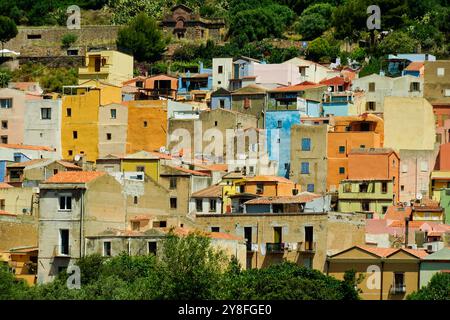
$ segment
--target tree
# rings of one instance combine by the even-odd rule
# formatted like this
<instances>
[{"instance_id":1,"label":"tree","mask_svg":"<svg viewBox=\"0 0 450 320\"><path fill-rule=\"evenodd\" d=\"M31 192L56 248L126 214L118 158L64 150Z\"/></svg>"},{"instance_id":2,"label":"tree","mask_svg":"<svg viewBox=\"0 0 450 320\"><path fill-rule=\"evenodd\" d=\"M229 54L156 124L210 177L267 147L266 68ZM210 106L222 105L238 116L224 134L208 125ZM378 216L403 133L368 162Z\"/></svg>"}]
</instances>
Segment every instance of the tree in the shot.
<instances>
[{"instance_id":1,"label":"tree","mask_svg":"<svg viewBox=\"0 0 450 320\"><path fill-rule=\"evenodd\" d=\"M407 32L401 31L394 31L387 35L378 45L377 49L379 56L389 54L412 53L416 51L418 43L418 41L409 36Z\"/></svg>"},{"instance_id":2,"label":"tree","mask_svg":"<svg viewBox=\"0 0 450 320\"><path fill-rule=\"evenodd\" d=\"M13 20L9 18L4 16L0 16L0 41L2 45L2 51L4 48L4 44L17 35L18 31L16 25ZM3 54L2 52L2 56L3 58Z\"/></svg>"},{"instance_id":3,"label":"tree","mask_svg":"<svg viewBox=\"0 0 450 320\"><path fill-rule=\"evenodd\" d=\"M315 61L330 61L334 58L339 54L339 47L335 44L333 40L328 37L324 36L317 38L312 41L308 44L306 55L308 59Z\"/></svg>"},{"instance_id":4,"label":"tree","mask_svg":"<svg viewBox=\"0 0 450 320\"><path fill-rule=\"evenodd\" d=\"M436 273L431 279L429 283L425 286L407 296L407 300L450 300L450 273Z\"/></svg>"},{"instance_id":5,"label":"tree","mask_svg":"<svg viewBox=\"0 0 450 320\"><path fill-rule=\"evenodd\" d=\"M165 50L167 42L159 28L156 21L148 16L144 13L141 13L133 19L128 25L119 31L117 41L117 46L119 50L133 55L137 61L142 61L153 62L159 60Z\"/></svg>"},{"instance_id":6,"label":"tree","mask_svg":"<svg viewBox=\"0 0 450 320\"><path fill-rule=\"evenodd\" d=\"M61 40L63 48L67 48L71 46L71 45L77 41L77 35L72 33L68 33L64 35Z\"/></svg>"},{"instance_id":7,"label":"tree","mask_svg":"<svg viewBox=\"0 0 450 320\"><path fill-rule=\"evenodd\" d=\"M14 275L8 270L8 266L3 263L0 263L0 300L6 300L19 299L26 295L27 285L23 281L15 279Z\"/></svg>"},{"instance_id":8,"label":"tree","mask_svg":"<svg viewBox=\"0 0 450 320\"><path fill-rule=\"evenodd\" d=\"M11 78L11 73L6 70L0 70L0 88L4 88L7 87L9 82L10 82Z\"/></svg>"}]
</instances>

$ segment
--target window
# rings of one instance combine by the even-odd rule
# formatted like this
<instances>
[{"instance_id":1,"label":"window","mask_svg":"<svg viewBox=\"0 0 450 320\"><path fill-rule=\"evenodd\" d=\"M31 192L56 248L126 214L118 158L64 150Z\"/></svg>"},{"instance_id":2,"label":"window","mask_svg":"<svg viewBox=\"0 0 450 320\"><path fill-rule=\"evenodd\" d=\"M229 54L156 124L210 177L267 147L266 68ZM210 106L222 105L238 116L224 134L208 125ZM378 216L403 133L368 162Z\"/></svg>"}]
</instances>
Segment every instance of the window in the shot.
<instances>
[{"instance_id":1,"label":"window","mask_svg":"<svg viewBox=\"0 0 450 320\"><path fill-rule=\"evenodd\" d=\"M383 214L387 214L386 213L388 209L388 206L382 206L382 210Z\"/></svg>"},{"instance_id":2,"label":"window","mask_svg":"<svg viewBox=\"0 0 450 320\"><path fill-rule=\"evenodd\" d=\"M136 81L136 87L141 88L143 88L143 81Z\"/></svg>"},{"instance_id":3,"label":"window","mask_svg":"<svg viewBox=\"0 0 450 320\"><path fill-rule=\"evenodd\" d=\"M350 193L352 191L351 184L349 183L345 183L343 186L344 193Z\"/></svg>"},{"instance_id":4,"label":"window","mask_svg":"<svg viewBox=\"0 0 450 320\"><path fill-rule=\"evenodd\" d=\"M400 189L402 190L400 191L404 191L405 187L404 189L404 185L401 185Z\"/></svg>"},{"instance_id":5,"label":"window","mask_svg":"<svg viewBox=\"0 0 450 320\"><path fill-rule=\"evenodd\" d=\"M408 165L404 164L402 164L401 169L402 174L403 173L407 173L408 169Z\"/></svg>"},{"instance_id":6,"label":"window","mask_svg":"<svg viewBox=\"0 0 450 320\"><path fill-rule=\"evenodd\" d=\"M51 108L41 108L41 119L51 119Z\"/></svg>"},{"instance_id":7,"label":"window","mask_svg":"<svg viewBox=\"0 0 450 320\"><path fill-rule=\"evenodd\" d=\"M225 100L223 99L221 99L219 100L220 108L224 108L225 106Z\"/></svg>"},{"instance_id":8,"label":"window","mask_svg":"<svg viewBox=\"0 0 450 320\"><path fill-rule=\"evenodd\" d=\"M136 171L139 172L145 172L145 166L136 166Z\"/></svg>"},{"instance_id":9,"label":"window","mask_svg":"<svg viewBox=\"0 0 450 320\"><path fill-rule=\"evenodd\" d=\"M218 66L218 73L221 74L223 73L223 66Z\"/></svg>"},{"instance_id":10,"label":"window","mask_svg":"<svg viewBox=\"0 0 450 320\"><path fill-rule=\"evenodd\" d=\"M243 106L246 110L247 109L251 107L251 100L247 97L246 97L243 102Z\"/></svg>"},{"instance_id":11,"label":"window","mask_svg":"<svg viewBox=\"0 0 450 320\"><path fill-rule=\"evenodd\" d=\"M444 76L445 74L445 69L443 68L437 68L437 76Z\"/></svg>"},{"instance_id":12,"label":"window","mask_svg":"<svg viewBox=\"0 0 450 320\"><path fill-rule=\"evenodd\" d=\"M170 208L172 209L176 209L177 207L177 198L173 197L174 198L170 198Z\"/></svg>"},{"instance_id":13,"label":"window","mask_svg":"<svg viewBox=\"0 0 450 320\"><path fill-rule=\"evenodd\" d=\"M304 228L305 234L305 250L310 251L312 251L314 248L313 244L314 238L313 230L313 226L305 226L305 230Z\"/></svg>"},{"instance_id":14,"label":"window","mask_svg":"<svg viewBox=\"0 0 450 320\"><path fill-rule=\"evenodd\" d=\"M421 163L420 168L421 172L427 172L428 170L428 162L424 161L421 161Z\"/></svg>"},{"instance_id":15,"label":"window","mask_svg":"<svg viewBox=\"0 0 450 320\"><path fill-rule=\"evenodd\" d=\"M8 121L2 121L1 124L1 128L4 129L8 129Z\"/></svg>"},{"instance_id":16,"label":"window","mask_svg":"<svg viewBox=\"0 0 450 320\"><path fill-rule=\"evenodd\" d=\"M53 172L54 175L58 174L58 169L54 169Z\"/></svg>"},{"instance_id":17,"label":"window","mask_svg":"<svg viewBox=\"0 0 450 320\"><path fill-rule=\"evenodd\" d=\"M302 138L301 147L303 152L304 151L310 151L311 145L311 139L309 138Z\"/></svg>"},{"instance_id":18,"label":"window","mask_svg":"<svg viewBox=\"0 0 450 320\"><path fill-rule=\"evenodd\" d=\"M218 123L216 120L214 123L214 124L217 128Z\"/></svg>"},{"instance_id":19,"label":"window","mask_svg":"<svg viewBox=\"0 0 450 320\"><path fill-rule=\"evenodd\" d=\"M134 204L138 204L138 197L136 196L133 197L133 202Z\"/></svg>"},{"instance_id":20,"label":"window","mask_svg":"<svg viewBox=\"0 0 450 320\"><path fill-rule=\"evenodd\" d=\"M155 241L149 241L148 244L148 253L151 254L152 254L156 255L157 251L157 242Z\"/></svg>"},{"instance_id":21,"label":"window","mask_svg":"<svg viewBox=\"0 0 450 320\"><path fill-rule=\"evenodd\" d=\"M249 166L249 174L254 174L254 166Z\"/></svg>"},{"instance_id":22,"label":"window","mask_svg":"<svg viewBox=\"0 0 450 320\"><path fill-rule=\"evenodd\" d=\"M282 241L282 227L275 227L273 228L274 232L274 243L281 243Z\"/></svg>"},{"instance_id":23,"label":"window","mask_svg":"<svg viewBox=\"0 0 450 320\"><path fill-rule=\"evenodd\" d=\"M345 146L339 146L339 147L338 149L339 153L343 154L341 153L345 153Z\"/></svg>"},{"instance_id":24,"label":"window","mask_svg":"<svg viewBox=\"0 0 450 320\"><path fill-rule=\"evenodd\" d=\"M279 137L277 140L277 143L281 143L281 139Z\"/></svg>"},{"instance_id":25,"label":"window","mask_svg":"<svg viewBox=\"0 0 450 320\"><path fill-rule=\"evenodd\" d=\"M5 210L5 199L0 199L0 210Z\"/></svg>"},{"instance_id":26,"label":"window","mask_svg":"<svg viewBox=\"0 0 450 320\"><path fill-rule=\"evenodd\" d=\"M366 183L363 183L359 184L359 192L362 193L366 193L368 190L368 184Z\"/></svg>"},{"instance_id":27,"label":"window","mask_svg":"<svg viewBox=\"0 0 450 320\"><path fill-rule=\"evenodd\" d=\"M216 207L217 201L216 199L210 199L210 206L209 210L210 212L214 212L216 211Z\"/></svg>"},{"instance_id":28,"label":"window","mask_svg":"<svg viewBox=\"0 0 450 320\"><path fill-rule=\"evenodd\" d=\"M73 150L68 150L68 155L71 156L73 155Z\"/></svg>"},{"instance_id":29,"label":"window","mask_svg":"<svg viewBox=\"0 0 450 320\"><path fill-rule=\"evenodd\" d=\"M307 191L310 192L314 192L314 184L307 184Z\"/></svg>"},{"instance_id":30,"label":"window","mask_svg":"<svg viewBox=\"0 0 450 320\"><path fill-rule=\"evenodd\" d=\"M148 122L146 121L144 121L143 124L144 127L147 127L148 126Z\"/></svg>"},{"instance_id":31,"label":"window","mask_svg":"<svg viewBox=\"0 0 450 320\"><path fill-rule=\"evenodd\" d=\"M394 275L394 282L391 293L392 292L394 294L398 294L405 293L406 289L405 291L404 273L402 272L395 272Z\"/></svg>"},{"instance_id":32,"label":"window","mask_svg":"<svg viewBox=\"0 0 450 320\"><path fill-rule=\"evenodd\" d=\"M339 167L339 174L345 174L345 167Z\"/></svg>"},{"instance_id":33,"label":"window","mask_svg":"<svg viewBox=\"0 0 450 320\"><path fill-rule=\"evenodd\" d=\"M375 92L375 84L374 82L370 82L368 85L368 91L371 92Z\"/></svg>"},{"instance_id":34,"label":"window","mask_svg":"<svg viewBox=\"0 0 450 320\"><path fill-rule=\"evenodd\" d=\"M366 111L375 111L376 107L376 102L372 101L368 101L367 103L366 101Z\"/></svg>"},{"instance_id":35,"label":"window","mask_svg":"<svg viewBox=\"0 0 450 320\"><path fill-rule=\"evenodd\" d=\"M0 98L0 108L3 108L8 109L12 108L12 98Z\"/></svg>"},{"instance_id":36,"label":"window","mask_svg":"<svg viewBox=\"0 0 450 320\"><path fill-rule=\"evenodd\" d=\"M110 112L111 119L116 119L116 109L111 109Z\"/></svg>"},{"instance_id":37,"label":"window","mask_svg":"<svg viewBox=\"0 0 450 320\"><path fill-rule=\"evenodd\" d=\"M175 177L170 177L170 189L176 189L177 185L177 178Z\"/></svg>"},{"instance_id":38,"label":"window","mask_svg":"<svg viewBox=\"0 0 450 320\"><path fill-rule=\"evenodd\" d=\"M67 117L71 117L72 114L71 109L72 108L67 108L66 111L66 115Z\"/></svg>"},{"instance_id":39,"label":"window","mask_svg":"<svg viewBox=\"0 0 450 320\"><path fill-rule=\"evenodd\" d=\"M264 192L264 185L261 183L257 183L256 186L256 194L263 194Z\"/></svg>"},{"instance_id":40,"label":"window","mask_svg":"<svg viewBox=\"0 0 450 320\"><path fill-rule=\"evenodd\" d=\"M388 186L387 182L382 182L381 189L382 193L387 193Z\"/></svg>"},{"instance_id":41,"label":"window","mask_svg":"<svg viewBox=\"0 0 450 320\"><path fill-rule=\"evenodd\" d=\"M71 211L72 209L72 199L71 195L63 195L59 196L59 210L62 211Z\"/></svg>"},{"instance_id":42,"label":"window","mask_svg":"<svg viewBox=\"0 0 450 320\"><path fill-rule=\"evenodd\" d=\"M110 241L107 241L103 242L103 256L108 257L112 256L111 255L111 243Z\"/></svg>"},{"instance_id":43,"label":"window","mask_svg":"<svg viewBox=\"0 0 450 320\"><path fill-rule=\"evenodd\" d=\"M133 231L139 231L140 229L140 222L138 221L131 221L131 227Z\"/></svg>"},{"instance_id":44,"label":"window","mask_svg":"<svg viewBox=\"0 0 450 320\"><path fill-rule=\"evenodd\" d=\"M154 221L153 223L153 227L156 228L163 228L167 227L167 221Z\"/></svg>"},{"instance_id":45,"label":"window","mask_svg":"<svg viewBox=\"0 0 450 320\"><path fill-rule=\"evenodd\" d=\"M220 227L211 227L211 232L220 232Z\"/></svg>"},{"instance_id":46,"label":"window","mask_svg":"<svg viewBox=\"0 0 450 320\"><path fill-rule=\"evenodd\" d=\"M77 139L78 138L78 134L77 131L73 131L73 139Z\"/></svg>"},{"instance_id":47,"label":"window","mask_svg":"<svg viewBox=\"0 0 450 320\"><path fill-rule=\"evenodd\" d=\"M309 174L309 162L302 162L301 165L301 174Z\"/></svg>"},{"instance_id":48,"label":"window","mask_svg":"<svg viewBox=\"0 0 450 320\"><path fill-rule=\"evenodd\" d=\"M106 139L109 140L113 139L112 138L112 134L111 133L107 133L106 135Z\"/></svg>"},{"instance_id":49,"label":"window","mask_svg":"<svg viewBox=\"0 0 450 320\"><path fill-rule=\"evenodd\" d=\"M0 137L2 145L3 144L8 144L8 136L4 135Z\"/></svg>"},{"instance_id":50,"label":"window","mask_svg":"<svg viewBox=\"0 0 450 320\"><path fill-rule=\"evenodd\" d=\"M69 255L69 230L67 229L60 229L59 232L59 254L64 255Z\"/></svg>"},{"instance_id":51,"label":"window","mask_svg":"<svg viewBox=\"0 0 450 320\"><path fill-rule=\"evenodd\" d=\"M360 145L360 148L365 148L365 145Z\"/></svg>"},{"instance_id":52,"label":"window","mask_svg":"<svg viewBox=\"0 0 450 320\"><path fill-rule=\"evenodd\" d=\"M203 200L201 199L197 199L195 200L196 206L196 211L199 212L203 212Z\"/></svg>"},{"instance_id":53,"label":"window","mask_svg":"<svg viewBox=\"0 0 450 320\"><path fill-rule=\"evenodd\" d=\"M367 201L362 201L361 205L362 211L370 211L370 203Z\"/></svg>"},{"instance_id":54,"label":"window","mask_svg":"<svg viewBox=\"0 0 450 320\"><path fill-rule=\"evenodd\" d=\"M410 85L410 91L412 92L416 92L420 91L420 83L418 82L411 82Z\"/></svg>"},{"instance_id":55,"label":"window","mask_svg":"<svg viewBox=\"0 0 450 320\"><path fill-rule=\"evenodd\" d=\"M11 170L10 173L10 178L13 179L20 179L22 172L21 170Z\"/></svg>"},{"instance_id":56,"label":"window","mask_svg":"<svg viewBox=\"0 0 450 320\"><path fill-rule=\"evenodd\" d=\"M282 122L283 121L279 120L277 122L277 128L282 128Z\"/></svg>"}]
</instances>

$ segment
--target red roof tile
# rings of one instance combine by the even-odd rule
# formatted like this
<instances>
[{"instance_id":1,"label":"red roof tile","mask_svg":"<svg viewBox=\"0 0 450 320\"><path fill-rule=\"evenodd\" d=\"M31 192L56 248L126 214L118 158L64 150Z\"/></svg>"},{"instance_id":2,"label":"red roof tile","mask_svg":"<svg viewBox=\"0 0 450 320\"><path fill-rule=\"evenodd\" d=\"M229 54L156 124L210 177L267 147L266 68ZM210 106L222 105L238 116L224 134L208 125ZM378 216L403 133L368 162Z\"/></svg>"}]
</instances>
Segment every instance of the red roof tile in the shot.
<instances>
[{"instance_id":1,"label":"red roof tile","mask_svg":"<svg viewBox=\"0 0 450 320\"><path fill-rule=\"evenodd\" d=\"M53 151L54 152L55 150L56 149L45 146L34 146L18 144L0 144L0 148L22 149L33 150L49 151Z\"/></svg>"},{"instance_id":2,"label":"red roof tile","mask_svg":"<svg viewBox=\"0 0 450 320\"><path fill-rule=\"evenodd\" d=\"M0 189L13 188L13 186L9 185L10 184L4 182L0 182Z\"/></svg>"},{"instance_id":3,"label":"red roof tile","mask_svg":"<svg viewBox=\"0 0 450 320\"><path fill-rule=\"evenodd\" d=\"M17 214L12 213L2 210L0 210L0 215L5 216L17 216Z\"/></svg>"},{"instance_id":4,"label":"red roof tile","mask_svg":"<svg viewBox=\"0 0 450 320\"><path fill-rule=\"evenodd\" d=\"M106 174L105 172L91 171L66 171L64 172L60 172L46 180L44 183L87 183L97 178Z\"/></svg>"},{"instance_id":5,"label":"red roof tile","mask_svg":"<svg viewBox=\"0 0 450 320\"><path fill-rule=\"evenodd\" d=\"M421 68L424 67L424 63L422 62L411 62L406 68L405 70L412 71L420 71Z\"/></svg>"},{"instance_id":6,"label":"red roof tile","mask_svg":"<svg viewBox=\"0 0 450 320\"><path fill-rule=\"evenodd\" d=\"M345 80L344 78L339 76L335 76L335 77L329 79L325 79L319 82L319 84L330 85L344 85L346 81Z\"/></svg>"},{"instance_id":7,"label":"red roof tile","mask_svg":"<svg viewBox=\"0 0 450 320\"><path fill-rule=\"evenodd\" d=\"M167 165L167 167L169 167L179 171L187 173L198 176L210 176L209 174L202 172L194 170L187 169L182 167L175 166L171 166Z\"/></svg>"},{"instance_id":8,"label":"red roof tile","mask_svg":"<svg viewBox=\"0 0 450 320\"><path fill-rule=\"evenodd\" d=\"M214 185L198 191L192 194L192 197L195 198L218 198L222 196L222 192L223 186L219 185Z\"/></svg>"},{"instance_id":9,"label":"red roof tile","mask_svg":"<svg viewBox=\"0 0 450 320\"><path fill-rule=\"evenodd\" d=\"M272 90L269 91L271 92L291 92L302 91L314 88L316 88L324 86L326 86L322 84L318 84L311 82L305 81L303 82L295 85L283 87L279 87Z\"/></svg>"},{"instance_id":10,"label":"red roof tile","mask_svg":"<svg viewBox=\"0 0 450 320\"><path fill-rule=\"evenodd\" d=\"M411 207L390 206L389 206L387 210L384 218L387 220L400 220L404 221L406 217L410 218L412 211L412 207Z\"/></svg>"},{"instance_id":11,"label":"red roof tile","mask_svg":"<svg viewBox=\"0 0 450 320\"><path fill-rule=\"evenodd\" d=\"M259 175L261 176L250 177L252 178L247 178L246 181L253 182L274 182L287 183L294 184L294 182L288 179L283 177L277 176Z\"/></svg>"},{"instance_id":12,"label":"red roof tile","mask_svg":"<svg viewBox=\"0 0 450 320\"><path fill-rule=\"evenodd\" d=\"M285 204L300 203L304 203L309 202L315 199L320 197L320 195L312 193L306 192L304 192L296 196L276 196L262 197L250 200L244 203L247 205L248 204Z\"/></svg>"}]
</instances>

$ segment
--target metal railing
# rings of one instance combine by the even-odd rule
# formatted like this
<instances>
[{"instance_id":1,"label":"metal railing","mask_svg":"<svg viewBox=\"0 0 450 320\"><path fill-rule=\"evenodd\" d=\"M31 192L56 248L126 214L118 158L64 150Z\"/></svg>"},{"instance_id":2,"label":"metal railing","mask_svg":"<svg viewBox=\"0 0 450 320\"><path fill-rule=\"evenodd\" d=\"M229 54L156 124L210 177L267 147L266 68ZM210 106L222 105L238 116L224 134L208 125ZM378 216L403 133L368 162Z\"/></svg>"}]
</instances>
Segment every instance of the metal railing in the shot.
<instances>
[{"instance_id":1,"label":"metal railing","mask_svg":"<svg viewBox=\"0 0 450 320\"><path fill-rule=\"evenodd\" d=\"M393 284L390 291L391 294L402 294L406 292L406 285L404 284Z\"/></svg>"},{"instance_id":2,"label":"metal railing","mask_svg":"<svg viewBox=\"0 0 450 320\"><path fill-rule=\"evenodd\" d=\"M268 253L283 253L285 248L285 243L267 243L266 245L266 249Z\"/></svg>"},{"instance_id":3,"label":"metal railing","mask_svg":"<svg viewBox=\"0 0 450 320\"><path fill-rule=\"evenodd\" d=\"M303 242L299 242L298 245L298 251L301 252L308 252L312 253L316 252L317 243L314 241L307 241Z\"/></svg>"}]
</instances>

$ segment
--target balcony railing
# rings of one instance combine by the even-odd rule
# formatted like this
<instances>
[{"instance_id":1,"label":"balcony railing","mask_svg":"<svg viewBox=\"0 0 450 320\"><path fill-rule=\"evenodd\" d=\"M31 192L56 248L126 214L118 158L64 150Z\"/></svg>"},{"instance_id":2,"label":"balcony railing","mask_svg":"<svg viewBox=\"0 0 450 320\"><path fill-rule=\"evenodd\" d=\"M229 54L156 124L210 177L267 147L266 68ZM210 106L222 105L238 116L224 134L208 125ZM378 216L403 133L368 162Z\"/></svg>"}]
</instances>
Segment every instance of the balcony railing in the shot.
<instances>
[{"instance_id":1,"label":"balcony railing","mask_svg":"<svg viewBox=\"0 0 450 320\"><path fill-rule=\"evenodd\" d=\"M266 245L266 249L268 253L284 253L285 245L285 243L267 243Z\"/></svg>"},{"instance_id":2,"label":"balcony railing","mask_svg":"<svg viewBox=\"0 0 450 320\"><path fill-rule=\"evenodd\" d=\"M304 252L315 253L316 251L316 245L317 243L313 241L306 241L304 242L299 242L298 245L298 251L300 252Z\"/></svg>"},{"instance_id":3,"label":"balcony railing","mask_svg":"<svg viewBox=\"0 0 450 320\"><path fill-rule=\"evenodd\" d=\"M406 285L404 284L394 284L391 288L390 293L393 294L402 294L406 292Z\"/></svg>"},{"instance_id":4,"label":"balcony railing","mask_svg":"<svg viewBox=\"0 0 450 320\"><path fill-rule=\"evenodd\" d=\"M72 250L71 246L66 246L56 245L54 248L54 250L53 255L56 257L69 257L71 256L71 252Z\"/></svg>"}]
</instances>

